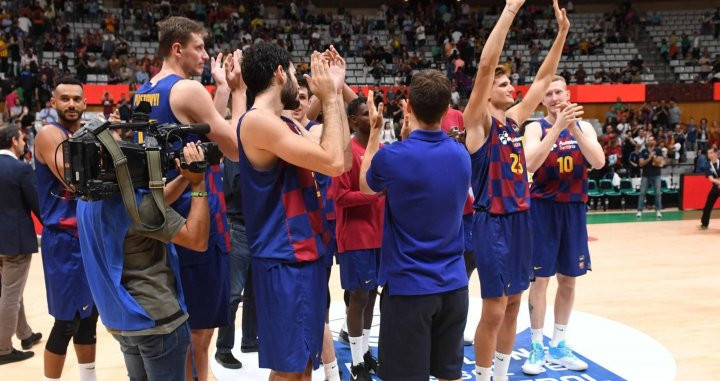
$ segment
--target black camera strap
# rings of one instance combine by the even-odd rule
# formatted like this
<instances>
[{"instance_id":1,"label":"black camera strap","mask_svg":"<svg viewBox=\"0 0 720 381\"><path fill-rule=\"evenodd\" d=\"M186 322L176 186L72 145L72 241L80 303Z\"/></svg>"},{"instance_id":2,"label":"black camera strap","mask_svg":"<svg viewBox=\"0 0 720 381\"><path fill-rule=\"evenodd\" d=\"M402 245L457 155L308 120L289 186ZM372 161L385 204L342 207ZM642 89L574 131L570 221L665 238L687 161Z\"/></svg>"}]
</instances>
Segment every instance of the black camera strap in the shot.
<instances>
[{"instance_id":1,"label":"black camera strap","mask_svg":"<svg viewBox=\"0 0 720 381\"><path fill-rule=\"evenodd\" d=\"M135 195L135 193L127 163L127 158L122 151L108 129L105 129L96 136L112 157L122 198L127 210L134 222L141 225L145 229L149 231L155 231L163 228L166 219L165 204L163 193L164 184L160 164L160 151L156 149L154 150L145 150L148 160L149 188L156 207L161 214L162 220L158 226L144 223L140 217Z\"/></svg>"}]
</instances>

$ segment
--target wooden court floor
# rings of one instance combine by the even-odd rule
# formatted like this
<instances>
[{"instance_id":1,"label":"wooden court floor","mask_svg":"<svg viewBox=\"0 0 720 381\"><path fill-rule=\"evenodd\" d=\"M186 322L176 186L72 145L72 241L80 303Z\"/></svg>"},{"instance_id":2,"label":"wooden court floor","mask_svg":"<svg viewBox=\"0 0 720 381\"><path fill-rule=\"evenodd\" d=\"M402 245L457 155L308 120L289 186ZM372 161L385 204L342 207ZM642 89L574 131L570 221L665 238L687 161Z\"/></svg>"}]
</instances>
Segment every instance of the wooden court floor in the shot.
<instances>
[{"instance_id":1,"label":"wooden court floor","mask_svg":"<svg viewBox=\"0 0 720 381\"><path fill-rule=\"evenodd\" d=\"M588 226L590 236L597 239L590 243L593 272L579 281L575 305L576 309L623 323L646 333L664 345L673 355L677 364L677 380L717 380L720 374L720 255L720 220L713 220L708 231L697 231L698 219L686 214L686 220L670 221L593 224ZM54 321L47 313L41 257L36 255L33 260L25 292L25 303L28 319L33 330L42 332L45 340ZM127 379L118 343L99 324L96 368L99 380L110 381ZM44 340L35 349L35 358L18 363L0 366L0 381L20 381L41 380ZM71 345L63 376L63 380L78 380L75 356ZM333 301L342 299L337 270L333 271L331 287ZM475 274L471 282L471 296L479 297L479 285ZM623 346L622 337L612 337L618 346ZM554 287L548 292L549 301L553 299L554 291ZM19 342L15 339L15 348L20 348Z\"/></svg>"}]
</instances>

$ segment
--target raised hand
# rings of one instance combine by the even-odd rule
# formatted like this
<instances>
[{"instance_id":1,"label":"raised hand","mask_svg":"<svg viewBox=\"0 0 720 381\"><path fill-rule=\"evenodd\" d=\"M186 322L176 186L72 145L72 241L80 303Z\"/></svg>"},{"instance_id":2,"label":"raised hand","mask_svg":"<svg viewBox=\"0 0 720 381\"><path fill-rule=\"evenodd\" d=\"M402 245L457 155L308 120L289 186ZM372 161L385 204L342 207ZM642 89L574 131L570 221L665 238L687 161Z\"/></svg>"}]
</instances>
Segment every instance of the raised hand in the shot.
<instances>
[{"instance_id":1,"label":"raised hand","mask_svg":"<svg viewBox=\"0 0 720 381\"><path fill-rule=\"evenodd\" d=\"M381 102L376 109L374 102L374 92L371 90L369 90L367 100L367 105L369 114L369 118L371 126L371 134L375 133L379 133L383 123L383 118L384 104Z\"/></svg>"},{"instance_id":2,"label":"raised hand","mask_svg":"<svg viewBox=\"0 0 720 381\"><path fill-rule=\"evenodd\" d=\"M570 26L570 22L565 8L560 8L557 0L553 0L553 4L554 12L559 29L565 31L569 30Z\"/></svg>"},{"instance_id":3,"label":"raised hand","mask_svg":"<svg viewBox=\"0 0 720 381\"><path fill-rule=\"evenodd\" d=\"M331 73L338 92L341 92L345 82L346 68L346 62L340 55L335 48L331 44L330 48L323 53L323 58L328 62Z\"/></svg>"},{"instance_id":4,"label":"raised hand","mask_svg":"<svg viewBox=\"0 0 720 381\"><path fill-rule=\"evenodd\" d=\"M412 132L410 128L408 108L408 104L406 100L402 99L400 102L403 112L403 124L400 135L402 140L406 140L409 135Z\"/></svg>"},{"instance_id":5,"label":"raised hand","mask_svg":"<svg viewBox=\"0 0 720 381\"><path fill-rule=\"evenodd\" d=\"M321 101L327 101L333 99L337 92L333 76L330 71L329 63L324 59L322 54L318 52L314 52L311 57L311 76L304 74L312 93L316 95Z\"/></svg>"},{"instance_id":6,"label":"raised hand","mask_svg":"<svg viewBox=\"0 0 720 381\"><path fill-rule=\"evenodd\" d=\"M223 53L221 52L217 54L217 58L212 57L210 58L211 62L210 61L211 74L213 79L215 83L218 87L222 87L227 85L226 76L226 72L223 66ZM227 58L231 57L229 54ZM227 62L225 64L227 67Z\"/></svg>"},{"instance_id":7,"label":"raised hand","mask_svg":"<svg viewBox=\"0 0 720 381\"><path fill-rule=\"evenodd\" d=\"M242 50L236 49L232 54L227 56L225 62L224 68L226 80L228 85L232 91L239 90L243 90L247 87L242 77L241 65L242 61Z\"/></svg>"}]
</instances>

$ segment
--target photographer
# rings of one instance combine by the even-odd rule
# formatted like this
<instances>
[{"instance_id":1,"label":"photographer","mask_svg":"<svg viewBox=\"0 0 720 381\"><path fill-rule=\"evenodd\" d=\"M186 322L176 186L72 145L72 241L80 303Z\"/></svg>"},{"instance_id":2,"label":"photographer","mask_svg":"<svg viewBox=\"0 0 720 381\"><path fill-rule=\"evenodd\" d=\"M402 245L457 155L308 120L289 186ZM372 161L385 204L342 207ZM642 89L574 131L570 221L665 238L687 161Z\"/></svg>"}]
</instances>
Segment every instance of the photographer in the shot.
<instances>
[{"instance_id":1,"label":"photographer","mask_svg":"<svg viewBox=\"0 0 720 381\"><path fill-rule=\"evenodd\" d=\"M186 323L188 315L179 281L179 264L173 243L198 251L203 251L208 247L209 227L209 209L204 174L181 169L181 174L191 185L191 202L188 217L184 218L164 203L164 211L158 210L147 188L134 190L141 220L152 225L162 225L160 229L151 229L131 219L120 194L98 201L79 201L77 210L78 228L80 243L91 289L103 322L121 346L130 379L147 380L185 380L185 359L191 335ZM205 160L203 152L193 143L188 143L183 152L187 163Z\"/></svg>"}]
</instances>

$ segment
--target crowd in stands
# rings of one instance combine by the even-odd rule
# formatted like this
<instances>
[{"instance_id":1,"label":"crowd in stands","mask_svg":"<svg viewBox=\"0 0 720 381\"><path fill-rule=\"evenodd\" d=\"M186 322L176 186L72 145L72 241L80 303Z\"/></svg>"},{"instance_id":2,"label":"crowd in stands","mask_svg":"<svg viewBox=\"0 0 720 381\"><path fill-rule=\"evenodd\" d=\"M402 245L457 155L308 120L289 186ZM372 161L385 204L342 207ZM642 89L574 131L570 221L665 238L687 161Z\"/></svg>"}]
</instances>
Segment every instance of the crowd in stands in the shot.
<instances>
[{"instance_id":1,"label":"crowd in stands","mask_svg":"<svg viewBox=\"0 0 720 381\"><path fill-rule=\"evenodd\" d=\"M595 173L595 177L613 178L616 173L625 177L640 177L639 153L644 147L648 136L654 137L668 164L692 164L711 147L720 147L720 126L716 120L711 122L706 118L696 121L693 117L682 119L682 111L674 99L657 102L647 102L636 108L624 103L619 98L606 115L603 133L599 138L606 155L606 167Z\"/></svg>"}]
</instances>

